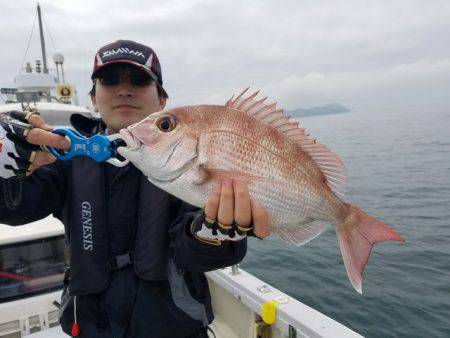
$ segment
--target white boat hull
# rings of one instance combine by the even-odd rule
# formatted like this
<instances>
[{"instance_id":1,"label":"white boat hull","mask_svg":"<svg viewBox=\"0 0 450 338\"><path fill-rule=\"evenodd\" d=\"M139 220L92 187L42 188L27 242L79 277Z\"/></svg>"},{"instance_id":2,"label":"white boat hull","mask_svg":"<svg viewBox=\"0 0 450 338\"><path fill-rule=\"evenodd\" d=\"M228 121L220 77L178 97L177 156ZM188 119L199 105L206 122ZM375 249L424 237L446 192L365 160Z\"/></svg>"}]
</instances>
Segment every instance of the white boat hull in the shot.
<instances>
[{"instance_id":1,"label":"white boat hull","mask_svg":"<svg viewBox=\"0 0 450 338\"><path fill-rule=\"evenodd\" d=\"M216 318L211 327L217 338L230 338L257 337L259 326L262 331L268 332L268 337L274 338L289 337L328 337L338 338L362 336L332 319L294 299L252 275L240 269L238 273L234 274L231 268L228 268L207 273ZM58 310L53 303L56 299L59 303L61 291L7 303L0 304L0 336L9 338L27 336L34 338L44 337L49 338L67 337L58 326ZM261 318L261 306L272 299L280 302L277 311L276 322L272 325L265 324Z\"/></svg>"}]
</instances>

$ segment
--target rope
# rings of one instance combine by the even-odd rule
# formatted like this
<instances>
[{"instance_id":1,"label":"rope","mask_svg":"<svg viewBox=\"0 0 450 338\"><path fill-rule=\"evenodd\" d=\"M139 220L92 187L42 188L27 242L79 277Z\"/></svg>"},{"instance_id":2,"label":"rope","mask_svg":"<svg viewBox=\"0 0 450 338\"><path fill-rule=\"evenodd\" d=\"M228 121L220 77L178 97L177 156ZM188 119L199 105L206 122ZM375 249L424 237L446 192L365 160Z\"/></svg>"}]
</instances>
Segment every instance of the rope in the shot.
<instances>
[{"instance_id":1,"label":"rope","mask_svg":"<svg viewBox=\"0 0 450 338\"><path fill-rule=\"evenodd\" d=\"M53 38L50 32L50 30L48 26L47 22L44 18L43 16L42 19L44 22L47 32L48 36L49 35L54 51L56 52L56 46L54 42Z\"/></svg>"},{"instance_id":2,"label":"rope","mask_svg":"<svg viewBox=\"0 0 450 338\"><path fill-rule=\"evenodd\" d=\"M77 297L75 294L74 299L74 322L77 322Z\"/></svg>"},{"instance_id":3,"label":"rope","mask_svg":"<svg viewBox=\"0 0 450 338\"><path fill-rule=\"evenodd\" d=\"M22 62L18 72L20 74L22 71L24 62L27 55L31 40L33 34L36 21L37 15L37 11L36 11L31 31L30 36L28 40L27 46Z\"/></svg>"},{"instance_id":4,"label":"rope","mask_svg":"<svg viewBox=\"0 0 450 338\"><path fill-rule=\"evenodd\" d=\"M213 336L213 338L217 338L216 337L215 333L210 326L205 327L207 328L207 332L211 332ZM209 335L208 336L209 338Z\"/></svg>"}]
</instances>

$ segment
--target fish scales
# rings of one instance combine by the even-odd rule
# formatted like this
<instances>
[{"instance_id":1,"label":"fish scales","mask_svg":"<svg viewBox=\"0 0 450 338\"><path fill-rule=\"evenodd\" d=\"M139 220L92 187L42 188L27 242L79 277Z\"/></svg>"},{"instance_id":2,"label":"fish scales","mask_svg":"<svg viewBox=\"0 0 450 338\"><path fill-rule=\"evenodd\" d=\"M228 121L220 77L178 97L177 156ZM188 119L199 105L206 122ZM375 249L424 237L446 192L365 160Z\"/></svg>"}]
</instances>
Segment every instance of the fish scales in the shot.
<instances>
[{"instance_id":1,"label":"fish scales","mask_svg":"<svg viewBox=\"0 0 450 338\"><path fill-rule=\"evenodd\" d=\"M274 142L270 143L260 137L249 134L246 127L245 115L234 112L224 111L222 115L231 114L237 115L225 126L221 125L226 118L214 117L211 126L212 132L208 132L208 139L206 147L208 161L204 167L209 168L218 168L235 172L241 172L258 177L269 178L269 182L254 182L250 185L250 189L263 203L274 211L270 214L276 218L278 224L283 218L282 225L291 224L300 218L311 204L311 209L316 203L307 203L315 198L316 202L320 197L308 184L299 184L295 182L303 179L304 173L300 172L295 175L296 167L292 162L287 160L286 155L279 151L277 147L273 147ZM303 199L306 203L298 204L298 199ZM280 215L291 216L289 220L284 218ZM272 165L280 161L280 166ZM251 131L256 129L247 128ZM267 142L257 142L261 140ZM268 188L273 185L272 189Z\"/></svg>"}]
</instances>

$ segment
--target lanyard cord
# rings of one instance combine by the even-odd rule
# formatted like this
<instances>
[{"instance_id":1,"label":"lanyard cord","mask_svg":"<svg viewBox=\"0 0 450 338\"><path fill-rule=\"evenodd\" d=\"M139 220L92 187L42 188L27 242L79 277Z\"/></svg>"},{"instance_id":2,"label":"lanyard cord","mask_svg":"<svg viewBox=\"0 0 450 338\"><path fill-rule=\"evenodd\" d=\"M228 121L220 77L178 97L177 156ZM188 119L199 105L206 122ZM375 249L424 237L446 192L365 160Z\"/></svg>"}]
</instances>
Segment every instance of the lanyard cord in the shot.
<instances>
[{"instance_id":1,"label":"lanyard cord","mask_svg":"<svg viewBox=\"0 0 450 338\"><path fill-rule=\"evenodd\" d=\"M20 204L22 199L22 180L20 179L11 178L6 180L2 180L2 184L4 201L6 206L9 210L16 210Z\"/></svg>"}]
</instances>

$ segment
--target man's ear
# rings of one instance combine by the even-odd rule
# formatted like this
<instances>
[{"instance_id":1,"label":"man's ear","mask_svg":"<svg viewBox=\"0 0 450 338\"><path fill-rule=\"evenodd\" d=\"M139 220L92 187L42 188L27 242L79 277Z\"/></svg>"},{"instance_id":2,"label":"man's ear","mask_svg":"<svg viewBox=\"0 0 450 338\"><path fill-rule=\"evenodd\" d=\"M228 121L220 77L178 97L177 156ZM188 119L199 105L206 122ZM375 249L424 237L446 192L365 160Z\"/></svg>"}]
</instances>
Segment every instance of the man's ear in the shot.
<instances>
[{"instance_id":1,"label":"man's ear","mask_svg":"<svg viewBox=\"0 0 450 338\"><path fill-rule=\"evenodd\" d=\"M163 97L159 97L159 100L160 110L163 110L164 109L166 105L167 99Z\"/></svg>"}]
</instances>

